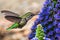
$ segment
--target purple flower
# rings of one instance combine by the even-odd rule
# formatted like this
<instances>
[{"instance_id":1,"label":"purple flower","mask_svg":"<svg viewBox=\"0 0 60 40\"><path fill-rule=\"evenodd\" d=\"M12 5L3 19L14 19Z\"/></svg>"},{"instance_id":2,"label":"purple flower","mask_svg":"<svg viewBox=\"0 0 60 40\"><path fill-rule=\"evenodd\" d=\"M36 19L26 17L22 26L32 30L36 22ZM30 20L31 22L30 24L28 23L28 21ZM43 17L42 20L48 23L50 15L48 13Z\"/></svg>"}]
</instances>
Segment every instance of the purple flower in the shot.
<instances>
[{"instance_id":1,"label":"purple flower","mask_svg":"<svg viewBox=\"0 0 60 40\"><path fill-rule=\"evenodd\" d=\"M60 8L60 4L56 4L56 8Z\"/></svg>"},{"instance_id":2,"label":"purple flower","mask_svg":"<svg viewBox=\"0 0 60 40\"><path fill-rule=\"evenodd\" d=\"M60 16L60 10L58 10L57 14Z\"/></svg>"},{"instance_id":3,"label":"purple flower","mask_svg":"<svg viewBox=\"0 0 60 40\"><path fill-rule=\"evenodd\" d=\"M57 1L60 2L60 0Z\"/></svg>"},{"instance_id":4,"label":"purple flower","mask_svg":"<svg viewBox=\"0 0 60 40\"><path fill-rule=\"evenodd\" d=\"M45 26L44 28L43 28L45 33L46 33L47 29Z\"/></svg>"},{"instance_id":5,"label":"purple flower","mask_svg":"<svg viewBox=\"0 0 60 40\"><path fill-rule=\"evenodd\" d=\"M56 21L54 21L53 24L55 26L59 23Z\"/></svg>"},{"instance_id":6,"label":"purple flower","mask_svg":"<svg viewBox=\"0 0 60 40\"><path fill-rule=\"evenodd\" d=\"M45 40L52 40L49 38L45 38Z\"/></svg>"},{"instance_id":7,"label":"purple flower","mask_svg":"<svg viewBox=\"0 0 60 40\"><path fill-rule=\"evenodd\" d=\"M58 25L58 28L60 28L60 22Z\"/></svg>"},{"instance_id":8,"label":"purple flower","mask_svg":"<svg viewBox=\"0 0 60 40\"><path fill-rule=\"evenodd\" d=\"M33 25L31 29L31 30L35 30L37 28L36 25Z\"/></svg>"},{"instance_id":9,"label":"purple flower","mask_svg":"<svg viewBox=\"0 0 60 40\"><path fill-rule=\"evenodd\" d=\"M35 37L37 25L35 24L34 24L31 29L32 31L30 35L29 33L29 39L33 39L31 38Z\"/></svg>"},{"instance_id":10,"label":"purple flower","mask_svg":"<svg viewBox=\"0 0 60 40\"><path fill-rule=\"evenodd\" d=\"M53 31L50 31L48 34L48 36L53 36Z\"/></svg>"},{"instance_id":11,"label":"purple flower","mask_svg":"<svg viewBox=\"0 0 60 40\"><path fill-rule=\"evenodd\" d=\"M37 39L39 38L35 37L30 40L39 40Z\"/></svg>"},{"instance_id":12,"label":"purple flower","mask_svg":"<svg viewBox=\"0 0 60 40\"><path fill-rule=\"evenodd\" d=\"M56 20L60 20L60 16L57 14L55 14L54 17Z\"/></svg>"},{"instance_id":13,"label":"purple flower","mask_svg":"<svg viewBox=\"0 0 60 40\"><path fill-rule=\"evenodd\" d=\"M55 34L56 40L60 40L60 34L56 34L56 36Z\"/></svg>"},{"instance_id":14,"label":"purple flower","mask_svg":"<svg viewBox=\"0 0 60 40\"><path fill-rule=\"evenodd\" d=\"M32 34L29 35L29 39L33 39L31 38L35 37L35 34L30 33Z\"/></svg>"},{"instance_id":15,"label":"purple flower","mask_svg":"<svg viewBox=\"0 0 60 40\"><path fill-rule=\"evenodd\" d=\"M60 33L60 28L57 28L55 29L56 33Z\"/></svg>"},{"instance_id":16,"label":"purple flower","mask_svg":"<svg viewBox=\"0 0 60 40\"><path fill-rule=\"evenodd\" d=\"M54 8L51 6L49 6L48 10L50 11L50 10Z\"/></svg>"},{"instance_id":17,"label":"purple flower","mask_svg":"<svg viewBox=\"0 0 60 40\"><path fill-rule=\"evenodd\" d=\"M52 9L54 6L54 2L51 3Z\"/></svg>"},{"instance_id":18,"label":"purple flower","mask_svg":"<svg viewBox=\"0 0 60 40\"><path fill-rule=\"evenodd\" d=\"M53 11L57 12L57 9L55 8L53 8Z\"/></svg>"},{"instance_id":19,"label":"purple flower","mask_svg":"<svg viewBox=\"0 0 60 40\"><path fill-rule=\"evenodd\" d=\"M53 20L50 16L48 20L49 22L53 21Z\"/></svg>"},{"instance_id":20,"label":"purple flower","mask_svg":"<svg viewBox=\"0 0 60 40\"><path fill-rule=\"evenodd\" d=\"M49 24L47 28L49 29L53 28L53 25L51 24Z\"/></svg>"}]
</instances>

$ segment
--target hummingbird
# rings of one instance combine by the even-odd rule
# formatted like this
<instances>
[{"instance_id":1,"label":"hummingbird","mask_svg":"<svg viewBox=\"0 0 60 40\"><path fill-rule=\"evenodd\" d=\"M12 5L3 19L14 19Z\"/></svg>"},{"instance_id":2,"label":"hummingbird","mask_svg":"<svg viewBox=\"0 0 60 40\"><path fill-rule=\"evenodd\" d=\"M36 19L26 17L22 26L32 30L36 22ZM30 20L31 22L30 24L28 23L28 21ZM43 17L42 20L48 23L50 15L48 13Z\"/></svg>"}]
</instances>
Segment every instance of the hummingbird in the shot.
<instances>
[{"instance_id":1,"label":"hummingbird","mask_svg":"<svg viewBox=\"0 0 60 40\"><path fill-rule=\"evenodd\" d=\"M15 13L11 11L6 10L2 10L1 13L3 13L5 15L5 19L9 21L14 22L14 24L10 27L6 29L9 30L10 30L14 28L21 28L26 24L28 20L32 18L35 14L34 14L30 12L28 12L21 16L16 13Z\"/></svg>"}]
</instances>

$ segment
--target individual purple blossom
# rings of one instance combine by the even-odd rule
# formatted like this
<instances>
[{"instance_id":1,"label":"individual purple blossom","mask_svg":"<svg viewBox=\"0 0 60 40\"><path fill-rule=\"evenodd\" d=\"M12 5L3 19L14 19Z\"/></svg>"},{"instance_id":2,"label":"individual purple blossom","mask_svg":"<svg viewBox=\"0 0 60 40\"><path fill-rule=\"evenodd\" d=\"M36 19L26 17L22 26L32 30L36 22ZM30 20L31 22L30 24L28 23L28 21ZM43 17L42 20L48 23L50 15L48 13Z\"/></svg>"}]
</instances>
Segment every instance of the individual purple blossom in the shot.
<instances>
[{"instance_id":1,"label":"individual purple blossom","mask_svg":"<svg viewBox=\"0 0 60 40\"><path fill-rule=\"evenodd\" d=\"M48 20L49 22L53 21L53 20L50 16Z\"/></svg>"},{"instance_id":2,"label":"individual purple blossom","mask_svg":"<svg viewBox=\"0 0 60 40\"><path fill-rule=\"evenodd\" d=\"M55 20L54 22L53 22L54 27L55 26L59 23Z\"/></svg>"},{"instance_id":3,"label":"individual purple blossom","mask_svg":"<svg viewBox=\"0 0 60 40\"><path fill-rule=\"evenodd\" d=\"M54 8L54 2L51 3L52 8Z\"/></svg>"},{"instance_id":4,"label":"individual purple blossom","mask_svg":"<svg viewBox=\"0 0 60 40\"><path fill-rule=\"evenodd\" d=\"M60 22L58 25L58 28L60 28Z\"/></svg>"},{"instance_id":5,"label":"individual purple blossom","mask_svg":"<svg viewBox=\"0 0 60 40\"><path fill-rule=\"evenodd\" d=\"M43 40L52 40L50 38L46 38Z\"/></svg>"},{"instance_id":6,"label":"individual purple blossom","mask_svg":"<svg viewBox=\"0 0 60 40\"><path fill-rule=\"evenodd\" d=\"M56 4L56 8L60 8L60 4Z\"/></svg>"},{"instance_id":7,"label":"individual purple blossom","mask_svg":"<svg viewBox=\"0 0 60 40\"><path fill-rule=\"evenodd\" d=\"M56 36L56 40L60 40L60 34L56 34L55 38Z\"/></svg>"},{"instance_id":8,"label":"individual purple blossom","mask_svg":"<svg viewBox=\"0 0 60 40\"><path fill-rule=\"evenodd\" d=\"M52 0L46 0L45 4L50 4Z\"/></svg>"},{"instance_id":9,"label":"individual purple blossom","mask_svg":"<svg viewBox=\"0 0 60 40\"><path fill-rule=\"evenodd\" d=\"M48 36L52 36L53 35L53 31L49 31L51 32L48 32Z\"/></svg>"},{"instance_id":10,"label":"individual purple blossom","mask_svg":"<svg viewBox=\"0 0 60 40\"><path fill-rule=\"evenodd\" d=\"M56 20L60 20L60 16L57 14L55 14L54 17Z\"/></svg>"},{"instance_id":11,"label":"individual purple blossom","mask_svg":"<svg viewBox=\"0 0 60 40\"><path fill-rule=\"evenodd\" d=\"M60 16L60 10L58 10L57 14Z\"/></svg>"},{"instance_id":12,"label":"individual purple blossom","mask_svg":"<svg viewBox=\"0 0 60 40\"><path fill-rule=\"evenodd\" d=\"M60 33L60 28L57 28L55 29L56 33Z\"/></svg>"},{"instance_id":13,"label":"individual purple blossom","mask_svg":"<svg viewBox=\"0 0 60 40\"><path fill-rule=\"evenodd\" d=\"M39 38L35 37L30 40L39 40L37 39Z\"/></svg>"},{"instance_id":14,"label":"individual purple blossom","mask_svg":"<svg viewBox=\"0 0 60 40\"><path fill-rule=\"evenodd\" d=\"M57 12L57 9L55 8L53 8L53 11Z\"/></svg>"},{"instance_id":15,"label":"individual purple blossom","mask_svg":"<svg viewBox=\"0 0 60 40\"><path fill-rule=\"evenodd\" d=\"M31 38L35 37L37 25L35 24L34 24L31 29L32 31L30 35L29 34L29 39L33 39Z\"/></svg>"},{"instance_id":16,"label":"individual purple blossom","mask_svg":"<svg viewBox=\"0 0 60 40\"><path fill-rule=\"evenodd\" d=\"M57 1L60 2L60 0Z\"/></svg>"},{"instance_id":17,"label":"individual purple blossom","mask_svg":"<svg viewBox=\"0 0 60 40\"><path fill-rule=\"evenodd\" d=\"M53 27L52 23L51 25L50 23L47 28L50 29Z\"/></svg>"}]
</instances>

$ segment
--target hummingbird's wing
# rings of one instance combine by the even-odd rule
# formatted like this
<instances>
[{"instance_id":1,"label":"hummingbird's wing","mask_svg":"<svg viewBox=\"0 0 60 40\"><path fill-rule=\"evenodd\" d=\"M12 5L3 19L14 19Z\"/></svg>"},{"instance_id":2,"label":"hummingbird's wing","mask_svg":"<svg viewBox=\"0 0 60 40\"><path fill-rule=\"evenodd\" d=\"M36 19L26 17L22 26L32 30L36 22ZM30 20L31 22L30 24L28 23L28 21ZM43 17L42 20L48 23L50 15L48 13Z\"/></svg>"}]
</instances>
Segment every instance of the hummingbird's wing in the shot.
<instances>
[{"instance_id":1,"label":"hummingbird's wing","mask_svg":"<svg viewBox=\"0 0 60 40\"><path fill-rule=\"evenodd\" d=\"M12 16L5 16L6 19L12 22L18 22L18 24L21 20L21 18L20 17Z\"/></svg>"},{"instance_id":2,"label":"hummingbird's wing","mask_svg":"<svg viewBox=\"0 0 60 40\"><path fill-rule=\"evenodd\" d=\"M3 13L5 15L5 19L6 19L12 22L20 22L21 19L18 14L7 10L2 10L1 13Z\"/></svg>"},{"instance_id":3,"label":"hummingbird's wing","mask_svg":"<svg viewBox=\"0 0 60 40\"><path fill-rule=\"evenodd\" d=\"M19 15L18 14L11 11L6 10L2 10L1 13L2 13L6 16L14 16L18 17Z\"/></svg>"}]
</instances>

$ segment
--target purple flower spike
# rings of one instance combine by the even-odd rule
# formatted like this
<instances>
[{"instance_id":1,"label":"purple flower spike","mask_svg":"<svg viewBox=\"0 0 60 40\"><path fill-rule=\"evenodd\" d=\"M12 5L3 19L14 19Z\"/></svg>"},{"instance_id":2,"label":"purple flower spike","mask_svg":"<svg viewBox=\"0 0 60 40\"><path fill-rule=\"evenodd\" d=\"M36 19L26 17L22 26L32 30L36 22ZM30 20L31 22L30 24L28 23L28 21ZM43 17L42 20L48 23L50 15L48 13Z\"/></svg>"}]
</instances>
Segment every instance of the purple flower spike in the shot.
<instances>
[{"instance_id":1,"label":"purple flower spike","mask_svg":"<svg viewBox=\"0 0 60 40\"><path fill-rule=\"evenodd\" d=\"M42 25L45 34L45 40L60 40L60 0L46 0L46 2L44 3L44 7L42 8L41 13L37 15L39 15L39 18L37 20L40 20L38 22L35 22L35 26L32 27L33 30L36 30L35 28L36 28L36 26L38 23L39 22ZM32 35L31 35L32 36ZM35 36L34 37L35 37ZM33 37L32 38L33 38Z\"/></svg>"}]
</instances>

